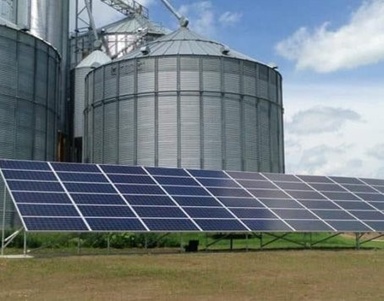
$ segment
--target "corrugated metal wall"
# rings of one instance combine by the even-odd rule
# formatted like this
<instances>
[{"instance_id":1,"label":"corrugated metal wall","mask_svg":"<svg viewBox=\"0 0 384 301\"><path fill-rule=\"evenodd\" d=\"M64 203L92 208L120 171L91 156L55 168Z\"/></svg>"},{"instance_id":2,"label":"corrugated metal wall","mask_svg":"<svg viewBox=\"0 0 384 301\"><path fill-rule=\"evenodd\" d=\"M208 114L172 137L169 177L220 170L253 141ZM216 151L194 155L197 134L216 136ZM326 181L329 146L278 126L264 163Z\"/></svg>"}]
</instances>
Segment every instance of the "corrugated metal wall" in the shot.
<instances>
[{"instance_id":1,"label":"corrugated metal wall","mask_svg":"<svg viewBox=\"0 0 384 301\"><path fill-rule=\"evenodd\" d=\"M60 57L54 48L42 41L28 34L5 27L0 25L0 149L0 158L36 160L55 160L58 112L60 69ZM13 209L9 206L7 224L12 223ZM0 220L2 217L2 212L3 195L0 190Z\"/></svg>"},{"instance_id":2,"label":"corrugated metal wall","mask_svg":"<svg viewBox=\"0 0 384 301\"><path fill-rule=\"evenodd\" d=\"M152 57L119 61L101 67L87 75L89 101L86 118L88 133L85 157L87 161L102 163L131 164L158 166L257 171L284 172L284 167L281 86L281 77L279 73L265 65L254 62L220 57L196 56L168 56L166 57Z\"/></svg>"}]
</instances>

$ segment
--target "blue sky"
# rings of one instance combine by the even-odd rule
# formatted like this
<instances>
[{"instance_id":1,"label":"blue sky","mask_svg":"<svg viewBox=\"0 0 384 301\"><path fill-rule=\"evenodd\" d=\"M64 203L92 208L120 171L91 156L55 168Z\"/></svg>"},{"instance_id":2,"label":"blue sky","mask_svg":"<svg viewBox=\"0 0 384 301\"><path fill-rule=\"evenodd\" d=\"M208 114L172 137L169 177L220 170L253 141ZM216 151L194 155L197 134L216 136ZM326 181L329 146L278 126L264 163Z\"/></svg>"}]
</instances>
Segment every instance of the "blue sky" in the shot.
<instances>
[{"instance_id":1,"label":"blue sky","mask_svg":"<svg viewBox=\"0 0 384 301\"><path fill-rule=\"evenodd\" d=\"M286 172L300 174L337 175L384 178L384 18L384 0L237 0L172 0L172 4L190 19L190 28L203 35L223 43L263 63L274 63L278 65L284 81L283 89L285 117ZM148 7L151 19L162 24L172 30L177 28L176 20L162 4L160 0L141 0L140 2ZM120 18L119 14L107 9L105 5L94 0L97 23L101 25Z\"/></svg>"}]
</instances>

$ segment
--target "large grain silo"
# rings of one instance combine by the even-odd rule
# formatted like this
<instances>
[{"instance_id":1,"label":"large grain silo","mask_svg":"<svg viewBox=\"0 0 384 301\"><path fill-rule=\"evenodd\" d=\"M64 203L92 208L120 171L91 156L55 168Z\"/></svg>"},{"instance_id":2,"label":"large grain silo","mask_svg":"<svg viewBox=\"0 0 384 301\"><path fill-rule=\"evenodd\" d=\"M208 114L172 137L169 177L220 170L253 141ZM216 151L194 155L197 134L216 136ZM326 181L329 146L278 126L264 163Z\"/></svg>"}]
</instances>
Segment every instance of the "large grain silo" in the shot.
<instances>
[{"instance_id":1,"label":"large grain silo","mask_svg":"<svg viewBox=\"0 0 384 301\"><path fill-rule=\"evenodd\" d=\"M101 163L133 164L151 166L184 167L194 168L280 172L284 172L283 139L282 76L275 70L221 44L202 37L182 26L180 29L126 55L117 61L100 67L91 72L86 78L85 145L85 161Z\"/></svg>"},{"instance_id":2,"label":"large grain silo","mask_svg":"<svg viewBox=\"0 0 384 301\"><path fill-rule=\"evenodd\" d=\"M56 142L60 77L60 57L57 51L49 44L42 40L20 30L6 26L0 24L0 154L0 158L26 159L37 160L56 160ZM7 222L13 221L14 211L13 207L9 207L7 211ZM4 187L0 184L0 194L4 196L2 192ZM0 200L0 212L2 209L3 197Z\"/></svg>"}]
</instances>

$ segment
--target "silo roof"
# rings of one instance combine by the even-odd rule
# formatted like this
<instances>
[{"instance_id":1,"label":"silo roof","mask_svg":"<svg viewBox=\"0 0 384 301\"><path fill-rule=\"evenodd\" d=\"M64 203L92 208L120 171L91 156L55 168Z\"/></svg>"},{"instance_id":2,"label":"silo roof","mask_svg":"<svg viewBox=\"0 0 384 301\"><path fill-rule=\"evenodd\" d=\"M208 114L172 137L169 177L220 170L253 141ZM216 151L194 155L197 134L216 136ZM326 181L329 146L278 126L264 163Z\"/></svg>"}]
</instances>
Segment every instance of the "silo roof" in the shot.
<instances>
[{"instance_id":1,"label":"silo roof","mask_svg":"<svg viewBox=\"0 0 384 301\"><path fill-rule=\"evenodd\" d=\"M80 62L76 67L77 68L86 68L97 67L101 65L105 64L111 61L111 59L108 55L103 52L99 50L95 50Z\"/></svg>"},{"instance_id":2,"label":"silo roof","mask_svg":"<svg viewBox=\"0 0 384 301\"><path fill-rule=\"evenodd\" d=\"M20 29L17 25L8 20L4 19L5 18L0 17L0 25L4 25L4 26L12 28L18 30Z\"/></svg>"},{"instance_id":3,"label":"silo roof","mask_svg":"<svg viewBox=\"0 0 384 301\"><path fill-rule=\"evenodd\" d=\"M254 59L231 49L219 42L213 41L201 36L185 27L180 27L179 29L152 42L143 47L147 47L147 51L144 52L138 49L127 54L119 59L125 59L142 57L155 56L180 55L198 55L219 56L242 59L244 60L255 61Z\"/></svg>"},{"instance_id":4,"label":"silo roof","mask_svg":"<svg viewBox=\"0 0 384 301\"><path fill-rule=\"evenodd\" d=\"M106 34L111 33L136 33L139 28L146 29L148 33L153 34L163 35L169 33L170 31L160 25L155 23L140 15L132 15L134 16L129 16L123 19L108 25L104 26L101 28Z\"/></svg>"}]
</instances>

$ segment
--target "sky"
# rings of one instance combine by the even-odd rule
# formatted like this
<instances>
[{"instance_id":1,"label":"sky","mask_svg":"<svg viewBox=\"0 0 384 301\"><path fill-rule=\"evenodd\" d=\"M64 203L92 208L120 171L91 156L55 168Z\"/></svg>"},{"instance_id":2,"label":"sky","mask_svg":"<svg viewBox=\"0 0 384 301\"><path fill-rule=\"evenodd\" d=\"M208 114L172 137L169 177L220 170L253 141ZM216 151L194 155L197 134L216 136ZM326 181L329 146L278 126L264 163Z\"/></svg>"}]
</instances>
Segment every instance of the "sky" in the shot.
<instances>
[{"instance_id":1,"label":"sky","mask_svg":"<svg viewBox=\"0 0 384 301\"><path fill-rule=\"evenodd\" d=\"M283 78L283 92L284 112L286 173L384 178L384 0L296 0L292 1L280 0L169 0L177 10L190 20L190 28L202 35L225 44L263 63L276 65ZM144 5L148 7L151 20L160 23L165 27L174 30L178 27L177 21L159 0L138 0ZM98 0L94 0L94 13L97 25L101 26L124 17Z\"/></svg>"}]
</instances>

